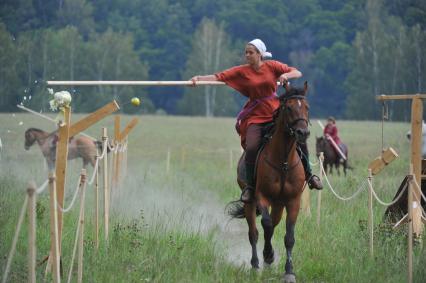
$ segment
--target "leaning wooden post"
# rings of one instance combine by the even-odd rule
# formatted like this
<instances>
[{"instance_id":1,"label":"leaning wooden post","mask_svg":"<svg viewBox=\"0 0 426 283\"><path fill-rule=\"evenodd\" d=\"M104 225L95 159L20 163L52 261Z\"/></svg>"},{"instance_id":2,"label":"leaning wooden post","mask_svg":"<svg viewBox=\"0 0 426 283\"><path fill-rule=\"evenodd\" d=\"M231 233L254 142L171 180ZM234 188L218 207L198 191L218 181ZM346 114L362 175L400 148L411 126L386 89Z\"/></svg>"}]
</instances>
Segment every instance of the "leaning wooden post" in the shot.
<instances>
[{"instance_id":1,"label":"leaning wooden post","mask_svg":"<svg viewBox=\"0 0 426 283\"><path fill-rule=\"evenodd\" d=\"M80 204L80 213L79 222L80 228L79 232L78 253L78 277L77 282L80 283L82 282L83 272L83 266L84 244L84 225L85 201L86 179L86 169L82 169L81 174L81 178L80 189L81 187L80 195L81 199Z\"/></svg>"},{"instance_id":2,"label":"leaning wooden post","mask_svg":"<svg viewBox=\"0 0 426 283\"><path fill-rule=\"evenodd\" d=\"M317 204L317 224L318 228L320 226L321 210L321 196L322 192L320 191L318 191ZM320 167L319 176L321 180L323 177L323 167L324 153L322 152L320 152L319 161L319 169Z\"/></svg>"},{"instance_id":3,"label":"leaning wooden post","mask_svg":"<svg viewBox=\"0 0 426 283\"><path fill-rule=\"evenodd\" d=\"M63 106L64 121L59 124L58 134L58 138L56 154L56 182L57 196L58 204L62 207L64 207L64 201L65 179L67 165L68 147L70 123L71 111L71 107ZM62 211L58 210L57 214L58 226L58 233L59 253L59 257L61 253L62 226Z\"/></svg>"},{"instance_id":4,"label":"leaning wooden post","mask_svg":"<svg viewBox=\"0 0 426 283\"><path fill-rule=\"evenodd\" d=\"M60 252L59 254L60 247L59 243L58 214L56 187L56 179L54 173L50 171L49 176L49 182L50 204L50 229L51 249L50 253L49 260L52 264L53 274L53 282L60 282L60 262L59 264L60 256Z\"/></svg>"},{"instance_id":5,"label":"leaning wooden post","mask_svg":"<svg viewBox=\"0 0 426 283\"><path fill-rule=\"evenodd\" d=\"M368 205L369 209L368 210L368 215L369 235L369 244L370 254L373 258L374 254L374 238L373 209L373 196L372 177L372 169L368 169L368 184L369 188Z\"/></svg>"},{"instance_id":6,"label":"leaning wooden post","mask_svg":"<svg viewBox=\"0 0 426 283\"><path fill-rule=\"evenodd\" d=\"M108 241L109 229L109 201L110 199L109 194L108 173L108 156L109 155L105 154L103 160L103 176L104 198L104 222L105 236L105 240ZM107 128L102 128L103 133L102 134L102 139L104 146L108 147L108 143Z\"/></svg>"},{"instance_id":7,"label":"leaning wooden post","mask_svg":"<svg viewBox=\"0 0 426 283\"><path fill-rule=\"evenodd\" d=\"M29 227L28 246L29 250L28 257L28 282L36 283L36 191L35 185L32 181L27 189L28 199L28 209Z\"/></svg>"},{"instance_id":8,"label":"leaning wooden post","mask_svg":"<svg viewBox=\"0 0 426 283\"><path fill-rule=\"evenodd\" d=\"M408 178L409 183L408 186L408 241L408 247L407 252L408 268L407 281L408 283L412 283L413 281L413 225L413 194L414 188L413 183L413 179L415 176L413 174L414 170L413 169L413 164L410 164L410 172Z\"/></svg>"}]
</instances>

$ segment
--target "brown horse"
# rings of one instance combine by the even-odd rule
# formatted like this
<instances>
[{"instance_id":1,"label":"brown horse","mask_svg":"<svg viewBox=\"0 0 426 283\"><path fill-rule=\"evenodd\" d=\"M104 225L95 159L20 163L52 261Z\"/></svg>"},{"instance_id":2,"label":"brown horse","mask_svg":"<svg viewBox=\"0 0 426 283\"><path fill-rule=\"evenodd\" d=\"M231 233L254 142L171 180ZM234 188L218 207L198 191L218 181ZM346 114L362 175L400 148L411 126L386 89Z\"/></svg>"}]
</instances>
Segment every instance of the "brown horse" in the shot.
<instances>
[{"instance_id":1,"label":"brown horse","mask_svg":"<svg viewBox=\"0 0 426 283\"><path fill-rule=\"evenodd\" d=\"M28 128L25 133L25 149L28 150L36 141L39 146L46 160L49 170L53 170L55 166L56 156L56 144L58 140L58 136L56 131L52 133L48 133L42 130L35 128ZM68 161L77 158L83 158L83 167L85 168L90 163L94 168L95 164L97 151L97 146L102 146L101 142L93 140L84 136L79 136L70 138L69 142L68 153Z\"/></svg>"},{"instance_id":2,"label":"brown horse","mask_svg":"<svg viewBox=\"0 0 426 283\"><path fill-rule=\"evenodd\" d=\"M263 253L264 263L271 264L274 260L274 252L271 241L275 228L282 218L284 206L286 210L286 232L284 240L287 253L284 278L284 282L295 282L295 276L293 272L292 251L295 241L294 235L296 222L300 207L300 202L305 180L305 175L303 166L297 150L297 143L305 143L309 135L308 122L308 104L306 100L307 88L307 81L303 89L286 87L286 93L280 97L280 106L275 115L273 132L270 139L258 156L256 178L255 202L246 204L237 201L230 204L228 212L233 218L246 218L249 229L249 241L252 247L251 264L253 268L259 268L259 261L256 246L258 239L258 231L256 225L256 215L261 213L261 222L264 232L265 243ZM245 186L245 182L240 174L237 179L242 190ZM243 156L239 163L239 173L244 164Z\"/></svg>"},{"instance_id":3,"label":"brown horse","mask_svg":"<svg viewBox=\"0 0 426 283\"><path fill-rule=\"evenodd\" d=\"M323 163L324 167L324 171L327 172L327 168L329 168L329 172L331 175L333 165L334 165L338 175L340 175L339 167L341 163L343 167L344 174L346 177L347 169L353 169L348 164L348 160L340 157L340 156L333 147L331 143L324 137L316 137L316 154L319 158L320 152L324 152L324 161ZM341 144L341 149L343 154L348 158L348 148L345 144Z\"/></svg>"}]
</instances>

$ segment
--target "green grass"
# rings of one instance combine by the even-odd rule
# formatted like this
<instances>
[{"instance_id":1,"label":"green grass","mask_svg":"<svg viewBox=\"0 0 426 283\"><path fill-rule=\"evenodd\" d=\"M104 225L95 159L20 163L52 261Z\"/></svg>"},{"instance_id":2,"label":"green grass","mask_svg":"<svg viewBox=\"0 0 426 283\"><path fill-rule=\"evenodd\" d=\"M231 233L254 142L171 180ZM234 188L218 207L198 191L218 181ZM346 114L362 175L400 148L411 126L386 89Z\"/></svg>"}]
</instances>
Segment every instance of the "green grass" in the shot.
<instances>
[{"instance_id":1,"label":"green grass","mask_svg":"<svg viewBox=\"0 0 426 283\"><path fill-rule=\"evenodd\" d=\"M120 189L113 193L110 240L108 245L104 244L103 226L101 226L101 245L97 251L94 244L93 205L94 201L92 187L87 190L86 207L84 282L279 282L283 272L285 250L283 245L284 229L282 222L277 229L273 241L280 262L254 273L249 267L250 252L245 221L229 220L224 211L226 203L238 197L235 168L240 152L239 139L234 132L232 119L142 116L139 124L129 138L128 174ZM311 216L301 212L296 227L296 243L293 254L294 266L298 282L406 282L406 227L391 232L381 224L385 207L374 202L375 240L375 256L371 259L368 248L368 232L365 226L367 218L367 195L365 191L353 200L346 202L338 201L326 187L322 194L321 226L316 226L316 192L311 193ZM4 267L28 181L35 180L39 185L47 178L39 149L23 150L23 133L27 127L54 129L51 124L25 114L0 114L0 136L3 142L0 165L0 266ZM339 125L341 139L348 144L350 163L354 168L346 178L333 175L330 179L337 192L344 196L351 196L366 177L368 163L381 153L381 126L379 122L341 121ZM404 176L408 172L409 144L404 138L410 124L402 123L386 123L384 146L393 146L401 156L374 179L374 186L381 199L390 202ZM37 261L43 259L49 251L49 224L48 197L45 193L38 197L37 222ZM27 228L24 224L10 275L10 282L26 282ZM64 219L63 258L65 277L68 271L78 212L77 205ZM414 261L414 282L424 282L426 253L417 246ZM66 199L69 203L81 165L80 161L71 161L68 168ZM310 142L311 156L314 162L314 137L322 132L313 120ZM103 125L113 130L112 119L108 118L106 124L102 122L87 133L99 137ZM171 152L170 173L166 173L167 150ZM38 280L42 280L45 264L37 268ZM122 123L130 122L131 116L123 116ZM259 242L258 251L261 256L262 246ZM234 157L230 165L230 151ZM76 120L82 115L74 115ZM263 234L259 222L259 232ZM318 173L318 167L312 168Z\"/></svg>"}]
</instances>

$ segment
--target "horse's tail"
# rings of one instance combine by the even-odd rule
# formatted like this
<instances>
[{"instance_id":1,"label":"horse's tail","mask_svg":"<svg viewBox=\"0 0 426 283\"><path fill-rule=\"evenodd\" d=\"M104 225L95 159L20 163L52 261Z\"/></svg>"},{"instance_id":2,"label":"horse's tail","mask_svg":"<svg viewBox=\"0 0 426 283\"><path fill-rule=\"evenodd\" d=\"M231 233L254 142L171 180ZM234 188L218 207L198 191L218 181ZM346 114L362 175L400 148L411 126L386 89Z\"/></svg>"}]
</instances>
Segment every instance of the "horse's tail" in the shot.
<instances>
[{"instance_id":1,"label":"horse's tail","mask_svg":"<svg viewBox=\"0 0 426 283\"><path fill-rule=\"evenodd\" d=\"M235 200L237 201L232 201L227 204L225 208L226 213L232 217L230 218L234 218L241 219L245 218L244 207L244 203L240 200ZM260 215L260 211L257 207L256 209L256 216L258 216Z\"/></svg>"}]
</instances>

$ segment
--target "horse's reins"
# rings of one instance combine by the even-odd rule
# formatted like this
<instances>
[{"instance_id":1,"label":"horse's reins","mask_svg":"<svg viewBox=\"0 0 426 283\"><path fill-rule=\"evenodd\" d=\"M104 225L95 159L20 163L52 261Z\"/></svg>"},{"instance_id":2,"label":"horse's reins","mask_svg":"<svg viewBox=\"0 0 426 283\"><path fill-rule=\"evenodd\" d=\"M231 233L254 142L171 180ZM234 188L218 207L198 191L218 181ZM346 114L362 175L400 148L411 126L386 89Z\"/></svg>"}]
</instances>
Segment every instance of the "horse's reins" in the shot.
<instances>
[{"instance_id":1,"label":"horse's reins","mask_svg":"<svg viewBox=\"0 0 426 283\"><path fill-rule=\"evenodd\" d=\"M288 162L288 158L291 150L296 142L295 137L295 133L294 126L300 121L305 121L308 127L309 123L309 119L302 118L298 118L290 123L287 122L283 133L287 133L289 137L293 138L292 142L289 146L288 152L284 154L283 160L285 161L281 167L274 164L265 157L265 160L267 164L280 173L281 181L281 189L280 194L284 191L285 179L288 172L297 167L301 161L300 155L297 162L293 165L289 166ZM286 111L285 105L288 100L292 99L296 99L301 100L306 98L302 95L293 95L283 99L281 107L281 111Z\"/></svg>"}]
</instances>

